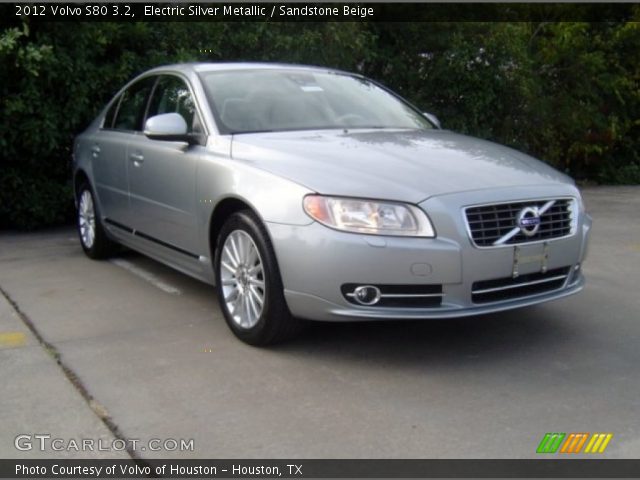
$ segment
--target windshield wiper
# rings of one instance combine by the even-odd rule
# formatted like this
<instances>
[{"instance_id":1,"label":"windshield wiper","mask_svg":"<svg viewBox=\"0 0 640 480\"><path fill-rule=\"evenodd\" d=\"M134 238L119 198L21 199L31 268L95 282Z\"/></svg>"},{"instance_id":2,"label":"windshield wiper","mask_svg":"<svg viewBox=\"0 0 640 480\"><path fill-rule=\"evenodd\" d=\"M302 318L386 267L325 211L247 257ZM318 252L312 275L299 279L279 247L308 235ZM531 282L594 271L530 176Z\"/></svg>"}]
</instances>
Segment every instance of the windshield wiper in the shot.
<instances>
[{"instance_id":1,"label":"windshield wiper","mask_svg":"<svg viewBox=\"0 0 640 480\"><path fill-rule=\"evenodd\" d=\"M262 129L264 130L253 130L239 131L235 131L229 132L233 135L245 134L264 133L274 132L274 130L266 129Z\"/></svg>"}]
</instances>

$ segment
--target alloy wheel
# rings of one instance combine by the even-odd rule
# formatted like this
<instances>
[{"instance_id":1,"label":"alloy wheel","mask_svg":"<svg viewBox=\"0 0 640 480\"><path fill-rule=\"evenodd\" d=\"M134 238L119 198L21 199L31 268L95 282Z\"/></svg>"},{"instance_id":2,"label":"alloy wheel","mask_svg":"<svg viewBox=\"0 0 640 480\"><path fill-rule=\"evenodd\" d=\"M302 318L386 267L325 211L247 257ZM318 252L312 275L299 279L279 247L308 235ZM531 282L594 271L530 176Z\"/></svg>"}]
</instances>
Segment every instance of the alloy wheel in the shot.
<instances>
[{"instance_id":1,"label":"alloy wheel","mask_svg":"<svg viewBox=\"0 0 640 480\"><path fill-rule=\"evenodd\" d=\"M220 263L220 280L226 308L234 322L242 328L249 329L256 325L262 313L265 301L266 287L263 262L255 242L248 233L243 230L234 230L227 236L222 249Z\"/></svg>"},{"instance_id":2,"label":"alloy wheel","mask_svg":"<svg viewBox=\"0 0 640 480\"><path fill-rule=\"evenodd\" d=\"M78 215L78 220L81 240L84 246L89 249L93 246L95 239L96 229L94 204L92 196L89 190L84 190L81 195L79 202Z\"/></svg>"}]
</instances>

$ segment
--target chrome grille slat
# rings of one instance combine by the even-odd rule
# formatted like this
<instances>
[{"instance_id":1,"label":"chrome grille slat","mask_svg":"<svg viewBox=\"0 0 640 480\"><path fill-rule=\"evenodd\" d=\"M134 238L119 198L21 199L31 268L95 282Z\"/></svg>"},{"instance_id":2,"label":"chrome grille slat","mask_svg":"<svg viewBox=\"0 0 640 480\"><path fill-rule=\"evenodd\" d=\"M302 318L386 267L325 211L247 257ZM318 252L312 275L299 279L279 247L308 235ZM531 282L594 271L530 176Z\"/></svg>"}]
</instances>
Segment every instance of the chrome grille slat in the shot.
<instances>
[{"instance_id":1,"label":"chrome grille slat","mask_svg":"<svg viewBox=\"0 0 640 480\"><path fill-rule=\"evenodd\" d=\"M470 237L475 245L479 247L489 247L519 244L564 237L572 234L574 222L573 213L573 198L560 198L558 199L545 199L526 201L519 201L469 207L465 208L465 218ZM525 207L532 207L540 209L540 224L537 232L531 236L527 236L521 231L516 233L512 231L518 227L518 215Z\"/></svg>"},{"instance_id":2,"label":"chrome grille slat","mask_svg":"<svg viewBox=\"0 0 640 480\"><path fill-rule=\"evenodd\" d=\"M536 272L523 275L516 278L508 277L478 281L472 284L472 301L478 304L509 300L527 297L547 293L562 288L566 283L571 271L570 267L563 267L543 272Z\"/></svg>"},{"instance_id":3,"label":"chrome grille slat","mask_svg":"<svg viewBox=\"0 0 640 480\"><path fill-rule=\"evenodd\" d=\"M527 286L534 285L562 280L566 279L568 275L560 275L556 276L542 279L525 282L498 287L476 290L472 292L473 295L507 290L521 288Z\"/></svg>"},{"instance_id":4,"label":"chrome grille slat","mask_svg":"<svg viewBox=\"0 0 640 480\"><path fill-rule=\"evenodd\" d=\"M438 297L442 297L445 295L442 293L433 293L431 294L381 294L380 297L383 298L423 298Z\"/></svg>"},{"instance_id":5,"label":"chrome grille slat","mask_svg":"<svg viewBox=\"0 0 640 480\"><path fill-rule=\"evenodd\" d=\"M367 308L383 308L387 307L410 308L437 308L441 306L442 300L445 295L441 284L371 284L380 290L380 300ZM342 293L349 302L357 305L362 306L356 299L355 294L355 289L360 285L366 285L366 283L348 283L341 286Z\"/></svg>"}]
</instances>

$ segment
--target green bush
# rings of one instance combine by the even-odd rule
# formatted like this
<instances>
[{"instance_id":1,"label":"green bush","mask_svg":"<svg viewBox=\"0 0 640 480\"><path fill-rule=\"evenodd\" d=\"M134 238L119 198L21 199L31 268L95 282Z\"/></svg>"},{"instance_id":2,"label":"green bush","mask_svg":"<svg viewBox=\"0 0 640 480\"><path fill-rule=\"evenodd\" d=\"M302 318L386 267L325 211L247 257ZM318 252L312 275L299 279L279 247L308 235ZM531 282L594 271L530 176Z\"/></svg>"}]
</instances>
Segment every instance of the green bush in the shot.
<instances>
[{"instance_id":1,"label":"green bush","mask_svg":"<svg viewBox=\"0 0 640 480\"><path fill-rule=\"evenodd\" d=\"M48 225L54 225L66 222L73 218L74 206L71 182L62 180L54 181L44 173L27 169L8 168L3 170L0 176L0 226L9 226L22 229L32 229Z\"/></svg>"},{"instance_id":2,"label":"green bush","mask_svg":"<svg viewBox=\"0 0 640 480\"><path fill-rule=\"evenodd\" d=\"M633 171L633 165L640 164L640 22L600 23L507 23L413 24L375 25L385 46L370 73L375 77L383 77L418 105L438 115L447 128L507 144L536 156L579 179L633 182L633 175L611 175L612 171Z\"/></svg>"},{"instance_id":3,"label":"green bush","mask_svg":"<svg viewBox=\"0 0 640 480\"><path fill-rule=\"evenodd\" d=\"M44 23L14 22L0 28L0 227L28 228L56 224L72 218L73 204L70 185L70 149L74 137L85 128L108 99L129 79L152 66L183 61L278 61L322 65L362 72L395 89L424 110L438 114L446 128L501 142L535 155L579 179L617 183L640 183L640 88L640 9L629 5L629 21L590 23L480 23L268 23L140 23Z\"/></svg>"},{"instance_id":4,"label":"green bush","mask_svg":"<svg viewBox=\"0 0 640 480\"><path fill-rule=\"evenodd\" d=\"M72 142L120 87L133 76L157 65L185 61L264 60L314 63L353 69L372 51L373 38L364 24L346 23L342 24L186 23L46 23L29 26L26 22L16 26L6 27L0 32L0 153L0 227L32 228L56 224L73 219L73 198L70 186Z\"/></svg>"}]
</instances>

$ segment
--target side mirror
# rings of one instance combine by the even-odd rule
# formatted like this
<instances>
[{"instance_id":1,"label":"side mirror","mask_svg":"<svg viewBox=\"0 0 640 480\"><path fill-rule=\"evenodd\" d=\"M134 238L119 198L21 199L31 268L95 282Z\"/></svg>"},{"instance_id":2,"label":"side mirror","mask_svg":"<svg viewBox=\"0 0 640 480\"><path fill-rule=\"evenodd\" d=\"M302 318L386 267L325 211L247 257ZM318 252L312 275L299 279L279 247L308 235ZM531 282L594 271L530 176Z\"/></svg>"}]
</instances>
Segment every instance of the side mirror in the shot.
<instances>
[{"instance_id":1,"label":"side mirror","mask_svg":"<svg viewBox=\"0 0 640 480\"><path fill-rule=\"evenodd\" d=\"M147 119L144 128L144 135L153 140L185 142L189 144L202 144L202 135L188 133L188 127L182 115L175 113L168 113L154 116Z\"/></svg>"},{"instance_id":2,"label":"side mirror","mask_svg":"<svg viewBox=\"0 0 640 480\"><path fill-rule=\"evenodd\" d=\"M442 127L441 124L439 120L435 115L428 112L423 112L423 116L426 118L432 123L439 129L443 128Z\"/></svg>"}]
</instances>

